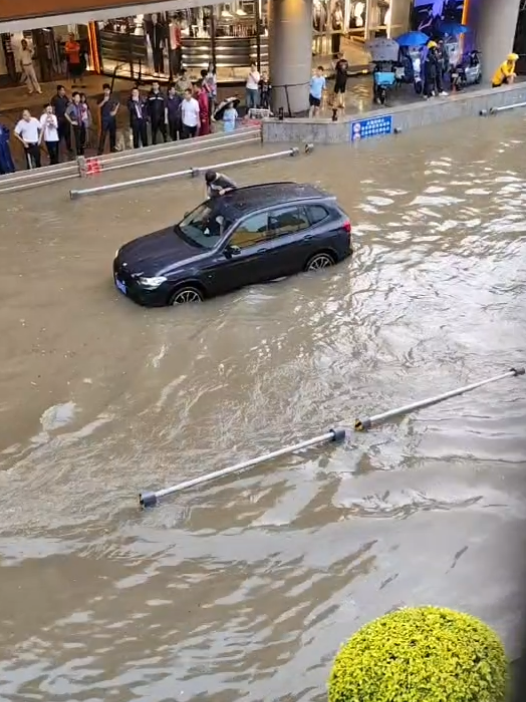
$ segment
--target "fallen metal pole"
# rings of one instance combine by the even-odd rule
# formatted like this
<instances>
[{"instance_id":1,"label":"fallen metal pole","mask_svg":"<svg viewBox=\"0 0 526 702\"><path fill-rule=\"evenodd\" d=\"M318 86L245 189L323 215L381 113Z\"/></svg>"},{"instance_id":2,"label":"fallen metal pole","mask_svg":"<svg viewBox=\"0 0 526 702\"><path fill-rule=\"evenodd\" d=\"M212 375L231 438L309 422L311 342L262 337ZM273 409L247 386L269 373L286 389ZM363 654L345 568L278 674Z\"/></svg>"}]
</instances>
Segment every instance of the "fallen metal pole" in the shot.
<instances>
[{"instance_id":1,"label":"fallen metal pole","mask_svg":"<svg viewBox=\"0 0 526 702\"><path fill-rule=\"evenodd\" d=\"M70 191L70 199L77 199L83 196L96 194L120 190L135 186L157 183L176 178L183 177L188 175L195 176L208 169L223 168L234 166L243 165L285 156L295 156L300 151L296 148L292 148L286 150L239 160L212 165L201 168L192 168L161 175L144 178L85 189Z\"/></svg>"},{"instance_id":2,"label":"fallen metal pole","mask_svg":"<svg viewBox=\"0 0 526 702\"><path fill-rule=\"evenodd\" d=\"M208 165L205 167L200 167L192 169L194 178L202 173L210 169L214 170L220 168L242 165L249 163L253 163L287 155L293 157L299 155L299 149L296 146L285 151L259 156L251 157L234 161Z\"/></svg>"},{"instance_id":3,"label":"fallen metal pole","mask_svg":"<svg viewBox=\"0 0 526 702\"><path fill-rule=\"evenodd\" d=\"M331 429L326 433L305 441L292 445L283 448L220 470L215 471L161 490L141 493L139 497L140 506L144 508L154 507L161 498L237 473L262 464L271 460L303 450L317 445L334 442L340 442L344 440L346 435L345 429Z\"/></svg>"},{"instance_id":4,"label":"fallen metal pole","mask_svg":"<svg viewBox=\"0 0 526 702\"><path fill-rule=\"evenodd\" d=\"M230 145L222 143L186 151L171 152L167 154L160 155L149 158L128 163L121 163L111 164L102 168L102 173L149 164L172 159L176 159L188 156L198 155L204 153L227 149ZM260 138L256 135L248 135L235 143L235 147L260 142Z\"/></svg>"},{"instance_id":5,"label":"fallen metal pole","mask_svg":"<svg viewBox=\"0 0 526 702\"><path fill-rule=\"evenodd\" d=\"M526 102L521 102L519 103L515 103L510 105L506 105L498 107L493 107L488 109L484 109L480 110L480 116L485 116L483 117L495 115L501 112L509 111L517 108L526 107Z\"/></svg>"},{"instance_id":6,"label":"fallen metal pole","mask_svg":"<svg viewBox=\"0 0 526 702\"><path fill-rule=\"evenodd\" d=\"M394 409L381 414L374 415L362 420L358 419L355 423L355 431L363 432L367 431L376 425L386 421L426 407L434 405L446 400L466 393L488 384L502 380L506 378L521 376L525 374L525 368L513 368L507 372L497 376L450 391L446 393Z\"/></svg>"}]
</instances>

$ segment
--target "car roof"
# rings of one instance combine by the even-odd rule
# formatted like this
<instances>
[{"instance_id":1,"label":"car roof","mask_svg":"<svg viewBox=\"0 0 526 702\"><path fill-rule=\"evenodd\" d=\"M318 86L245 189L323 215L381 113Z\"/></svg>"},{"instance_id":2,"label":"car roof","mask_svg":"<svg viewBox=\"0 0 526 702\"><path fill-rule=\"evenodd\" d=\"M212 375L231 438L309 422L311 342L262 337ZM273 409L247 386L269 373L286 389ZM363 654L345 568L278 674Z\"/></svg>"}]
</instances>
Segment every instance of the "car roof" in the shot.
<instances>
[{"instance_id":1,"label":"car roof","mask_svg":"<svg viewBox=\"0 0 526 702\"><path fill-rule=\"evenodd\" d=\"M271 182L238 188L221 196L220 201L220 209L228 213L233 217L238 218L257 210L265 209L296 201L310 201L336 199L332 195L311 184L300 184L292 182Z\"/></svg>"}]
</instances>

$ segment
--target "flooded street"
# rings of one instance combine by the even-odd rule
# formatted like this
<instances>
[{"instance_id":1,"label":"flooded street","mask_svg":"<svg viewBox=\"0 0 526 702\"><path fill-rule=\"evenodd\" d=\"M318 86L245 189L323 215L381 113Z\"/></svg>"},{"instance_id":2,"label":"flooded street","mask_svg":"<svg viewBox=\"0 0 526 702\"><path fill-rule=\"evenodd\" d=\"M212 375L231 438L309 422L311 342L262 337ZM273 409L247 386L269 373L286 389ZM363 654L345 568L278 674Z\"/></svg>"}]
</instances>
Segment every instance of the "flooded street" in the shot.
<instances>
[{"instance_id":1,"label":"flooded street","mask_svg":"<svg viewBox=\"0 0 526 702\"><path fill-rule=\"evenodd\" d=\"M449 124L359 145L319 148L312 155L273 161L228 172L242 184L285 179L316 182L337 195L353 221L356 256L329 271L262 286L187 308L143 310L116 294L110 269L115 250L127 240L167 225L203 198L203 187L194 180L181 180L70 202L67 183L1 197L5 213L0 224L1 283L0 334L0 700L12 702L162 702L206 699L212 702L322 702L330 663L340 643L366 621L402 604L438 604L472 612L497 628L513 657L517 652L522 560L526 543L526 380L511 378L364 434L351 434L346 445L305 452L217 484L169 498L153 511L139 512L137 493L170 485L339 426L352 427L355 419L498 374L526 361L526 196L523 153L526 121L515 115ZM196 166L261 153L256 145L200 157ZM167 172L167 164L119 172L112 181Z\"/></svg>"}]
</instances>

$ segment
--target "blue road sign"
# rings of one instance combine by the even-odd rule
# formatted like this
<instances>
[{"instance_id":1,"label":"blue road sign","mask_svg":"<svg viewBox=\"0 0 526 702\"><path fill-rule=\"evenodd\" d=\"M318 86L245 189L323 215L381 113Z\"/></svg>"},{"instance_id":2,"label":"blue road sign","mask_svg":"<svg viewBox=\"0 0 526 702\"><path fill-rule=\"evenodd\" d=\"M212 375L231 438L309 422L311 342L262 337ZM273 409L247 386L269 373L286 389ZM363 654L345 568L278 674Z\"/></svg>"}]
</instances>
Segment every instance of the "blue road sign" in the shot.
<instances>
[{"instance_id":1,"label":"blue road sign","mask_svg":"<svg viewBox=\"0 0 526 702\"><path fill-rule=\"evenodd\" d=\"M369 138L378 136L389 135L393 133L393 119L392 115L386 115L362 120L352 121L350 125L351 134L350 135L352 142L358 141Z\"/></svg>"}]
</instances>

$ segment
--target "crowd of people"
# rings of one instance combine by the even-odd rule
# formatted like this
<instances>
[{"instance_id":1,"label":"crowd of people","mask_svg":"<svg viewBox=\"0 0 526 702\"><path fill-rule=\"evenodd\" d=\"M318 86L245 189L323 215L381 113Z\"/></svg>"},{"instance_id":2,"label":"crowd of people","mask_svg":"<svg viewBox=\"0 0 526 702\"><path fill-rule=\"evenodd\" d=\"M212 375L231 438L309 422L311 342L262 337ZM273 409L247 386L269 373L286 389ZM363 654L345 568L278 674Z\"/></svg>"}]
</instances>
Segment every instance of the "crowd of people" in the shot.
<instances>
[{"instance_id":1,"label":"crowd of people","mask_svg":"<svg viewBox=\"0 0 526 702\"><path fill-rule=\"evenodd\" d=\"M199 80L193 83L184 67L176 78L164 91L158 81L153 81L151 88L147 94L135 86L125 101L116 95L109 84L103 85L103 94L96 105L96 115L93 115L86 95L76 90L69 95L65 85L58 85L55 93L39 117L33 115L30 110L25 109L15 127L13 137L23 145L27 169L40 168L46 160L51 165L59 163L61 159L85 155L87 148L94 148L99 155L109 149L110 153L127 147L128 143L118 145L117 119L121 109L127 109L129 122L127 132L130 147L137 148L164 142L211 134L215 113L221 121L225 132L233 132L239 119L237 98L225 101L217 113L217 81L215 68L211 65L201 71ZM269 107L271 89L267 76L259 74L256 66L252 65L248 74L246 88L247 108ZM0 133L0 174L14 171L13 159L9 156L2 158L2 152L9 151L9 132L4 128ZM93 136L95 125L97 129L97 137Z\"/></svg>"}]
</instances>

